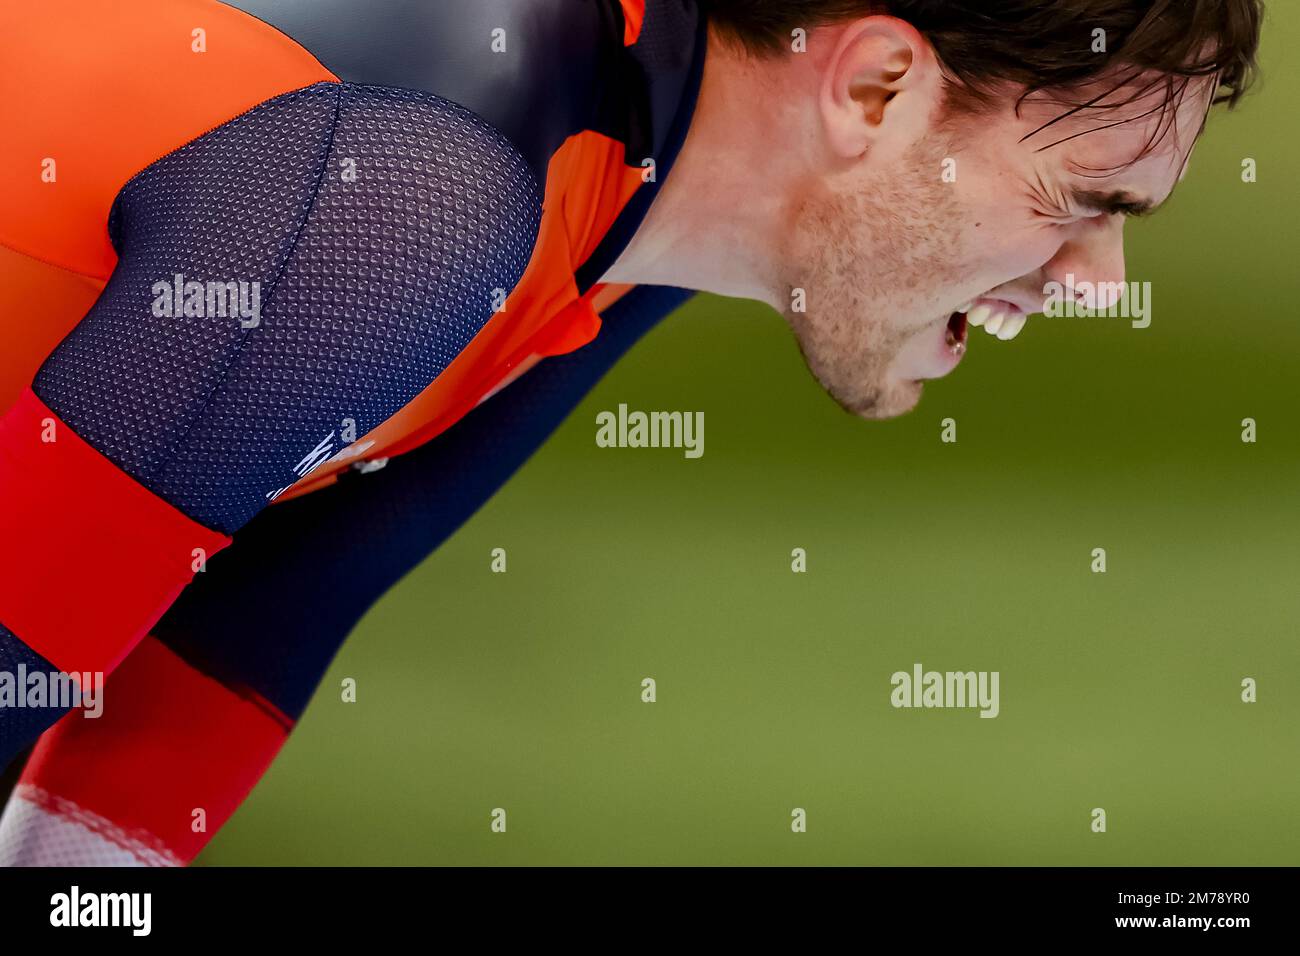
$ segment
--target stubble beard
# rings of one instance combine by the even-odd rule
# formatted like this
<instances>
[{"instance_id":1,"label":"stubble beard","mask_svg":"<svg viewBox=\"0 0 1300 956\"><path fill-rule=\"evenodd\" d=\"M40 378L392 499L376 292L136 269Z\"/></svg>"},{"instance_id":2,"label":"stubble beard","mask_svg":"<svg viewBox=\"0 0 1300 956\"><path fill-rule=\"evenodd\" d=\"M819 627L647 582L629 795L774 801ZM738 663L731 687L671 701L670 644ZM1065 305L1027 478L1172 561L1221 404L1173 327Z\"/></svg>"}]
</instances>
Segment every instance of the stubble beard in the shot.
<instances>
[{"instance_id":1,"label":"stubble beard","mask_svg":"<svg viewBox=\"0 0 1300 956\"><path fill-rule=\"evenodd\" d=\"M891 381L887 373L891 361L907 338L936 316L916 315L924 289L949 280L957 272L953 257L956 208L952 185L941 181L943 149L916 147L900 165L900 174L871 182L851 182L848 177L808 191L794 212L784 259L789 265L785 285L792 291L783 309L808 368L831 397L850 414L869 419L889 418L910 410L919 398L921 387L917 382ZM795 289L804 293L804 309L799 311Z\"/></svg>"}]
</instances>

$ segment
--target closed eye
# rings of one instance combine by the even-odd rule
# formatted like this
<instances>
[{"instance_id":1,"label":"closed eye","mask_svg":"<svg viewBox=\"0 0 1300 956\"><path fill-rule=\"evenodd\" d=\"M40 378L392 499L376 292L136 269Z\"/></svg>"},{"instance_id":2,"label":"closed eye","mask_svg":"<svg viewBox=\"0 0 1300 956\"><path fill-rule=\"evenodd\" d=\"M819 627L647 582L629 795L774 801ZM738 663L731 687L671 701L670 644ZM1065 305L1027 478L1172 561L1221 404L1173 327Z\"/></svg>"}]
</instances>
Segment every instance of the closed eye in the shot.
<instances>
[{"instance_id":1,"label":"closed eye","mask_svg":"<svg viewBox=\"0 0 1300 956\"><path fill-rule=\"evenodd\" d=\"M1127 219L1148 216L1153 212L1152 208L1140 203L1118 203L1107 208L1083 207L1073 210L1054 209L1037 215L1052 220L1058 225L1067 225L1084 220L1102 219L1114 215L1119 215Z\"/></svg>"},{"instance_id":2,"label":"closed eye","mask_svg":"<svg viewBox=\"0 0 1300 956\"><path fill-rule=\"evenodd\" d=\"M1098 218L1106 214L1089 210L1076 210L1052 209L1045 212L1035 213L1039 218L1049 220L1051 224L1061 226L1068 226L1084 220Z\"/></svg>"},{"instance_id":3,"label":"closed eye","mask_svg":"<svg viewBox=\"0 0 1300 956\"><path fill-rule=\"evenodd\" d=\"M1151 214L1156 208L1152 202L1137 198L1126 192L1109 192L1089 190L1073 190L1070 197L1074 205L1089 216L1121 215L1127 218L1141 217Z\"/></svg>"}]
</instances>

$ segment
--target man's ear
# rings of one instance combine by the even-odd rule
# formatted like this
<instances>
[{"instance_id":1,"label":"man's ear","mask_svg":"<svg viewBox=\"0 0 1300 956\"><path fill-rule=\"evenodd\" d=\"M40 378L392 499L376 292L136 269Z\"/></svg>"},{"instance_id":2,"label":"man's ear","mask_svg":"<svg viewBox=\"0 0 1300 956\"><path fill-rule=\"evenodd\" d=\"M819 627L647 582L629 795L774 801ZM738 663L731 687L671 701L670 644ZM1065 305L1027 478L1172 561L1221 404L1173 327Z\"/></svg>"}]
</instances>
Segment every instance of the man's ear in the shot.
<instances>
[{"instance_id":1,"label":"man's ear","mask_svg":"<svg viewBox=\"0 0 1300 956\"><path fill-rule=\"evenodd\" d=\"M931 45L910 24L892 17L874 15L852 22L840 32L834 51L824 66L818 105L830 145L836 155L846 159L857 158L886 139L900 146L919 137L925 130L942 91L940 70Z\"/></svg>"}]
</instances>

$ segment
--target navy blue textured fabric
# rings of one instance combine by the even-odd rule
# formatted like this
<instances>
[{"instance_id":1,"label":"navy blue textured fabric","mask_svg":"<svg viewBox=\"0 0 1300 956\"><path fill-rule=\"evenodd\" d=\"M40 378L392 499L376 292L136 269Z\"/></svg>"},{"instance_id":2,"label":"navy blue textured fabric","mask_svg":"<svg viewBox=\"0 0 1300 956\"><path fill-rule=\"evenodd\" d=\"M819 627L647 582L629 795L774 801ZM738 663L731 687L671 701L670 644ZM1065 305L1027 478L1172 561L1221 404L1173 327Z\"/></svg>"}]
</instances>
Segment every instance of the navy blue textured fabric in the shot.
<instances>
[{"instance_id":1,"label":"navy blue textured fabric","mask_svg":"<svg viewBox=\"0 0 1300 956\"><path fill-rule=\"evenodd\" d=\"M294 719L302 713L329 663L358 620L396 582L428 556L496 492L561 423L610 367L653 326L690 296L679 289L646 287L635 289L607 310L597 339L573 353L548 359L474 410L443 436L390 462L385 469L369 474L347 473L337 485L267 509L236 535L232 546L215 556L154 629L154 634L201 670L231 685L249 687Z\"/></svg>"},{"instance_id":2,"label":"navy blue textured fabric","mask_svg":"<svg viewBox=\"0 0 1300 956\"><path fill-rule=\"evenodd\" d=\"M114 206L109 227L121 259L100 300L42 367L33 386L38 396L82 437L136 480L200 523L229 534L247 522L274 494L395 413L437 377L491 317L493 305L514 288L530 259L540 221L541 196L527 164L510 143L473 113L429 93L342 84L321 84L272 99L155 162L125 185Z\"/></svg>"},{"instance_id":3,"label":"navy blue textured fabric","mask_svg":"<svg viewBox=\"0 0 1300 956\"><path fill-rule=\"evenodd\" d=\"M646 0L639 40L625 47L625 17L619 0L280 0L222 0L274 26L313 54L327 69L346 82L425 90L465 106L505 133L527 159L539 181L544 182L551 157L567 138L588 128L626 144L630 166L652 155L666 171L672 155L665 149L665 136L679 109L692 110L696 89L688 78L705 53L704 17L696 0Z\"/></svg>"},{"instance_id":4,"label":"navy blue textured fabric","mask_svg":"<svg viewBox=\"0 0 1300 956\"><path fill-rule=\"evenodd\" d=\"M579 291L584 294L593 287L617 260L636 234L673 167L683 146L692 121L702 80L707 42L707 17L695 15L693 0L663 0L655 7L661 15L647 18L640 41L631 49L637 68L645 77L645 90L654 120L653 149L644 152L629 143L628 156L634 164L641 158L653 157L656 162L656 178L636 191L590 256L576 271L575 278ZM680 39L681 31L693 25L695 32L693 52L685 56ZM660 72L670 63L672 68L667 77Z\"/></svg>"},{"instance_id":5,"label":"navy blue textured fabric","mask_svg":"<svg viewBox=\"0 0 1300 956\"><path fill-rule=\"evenodd\" d=\"M62 707L19 707L0 698L0 771L4 770L12 759L68 711ZM20 683L22 675L35 673L56 674L58 670L0 624L0 681L12 682L15 692L21 692L23 688ZM0 792L0 804L3 796Z\"/></svg>"}]
</instances>

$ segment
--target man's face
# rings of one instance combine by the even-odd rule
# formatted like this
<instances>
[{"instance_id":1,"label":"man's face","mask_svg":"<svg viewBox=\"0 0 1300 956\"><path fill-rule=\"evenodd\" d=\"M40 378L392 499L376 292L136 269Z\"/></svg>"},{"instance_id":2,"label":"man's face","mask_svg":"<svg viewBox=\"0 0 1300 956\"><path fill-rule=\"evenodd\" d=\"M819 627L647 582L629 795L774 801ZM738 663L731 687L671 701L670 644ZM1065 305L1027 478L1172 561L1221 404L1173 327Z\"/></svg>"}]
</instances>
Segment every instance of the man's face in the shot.
<instances>
[{"instance_id":1,"label":"man's face","mask_svg":"<svg viewBox=\"0 0 1300 956\"><path fill-rule=\"evenodd\" d=\"M1030 314L1042 311L1047 284L1116 283L1124 282L1123 205L1132 213L1162 203L1182 176L1206 112L1211 83L1190 85L1176 112L1176 125L1144 156L1144 147L1171 118L1158 110L1164 86L1113 110L1086 110L1052 124L1068 108L1042 95L1021 104L1018 116L1013 94L993 113L952 113L937 103L920 134L878 160L868 148L860 160L844 163L811 183L793 216L784 256L790 288L804 291L785 312L811 370L835 400L852 413L868 418L887 418L912 410L920 399L924 380L941 377L958 365L966 346L967 322L960 309L1000 340L1014 339Z\"/></svg>"}]
</instances>

